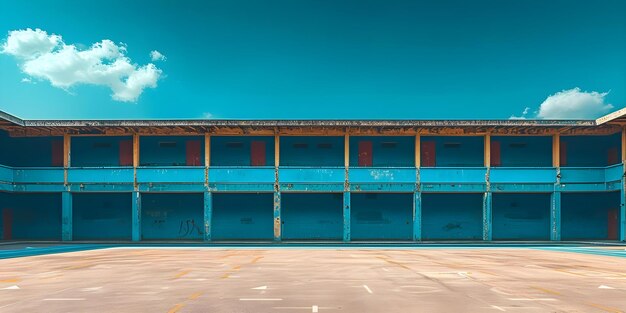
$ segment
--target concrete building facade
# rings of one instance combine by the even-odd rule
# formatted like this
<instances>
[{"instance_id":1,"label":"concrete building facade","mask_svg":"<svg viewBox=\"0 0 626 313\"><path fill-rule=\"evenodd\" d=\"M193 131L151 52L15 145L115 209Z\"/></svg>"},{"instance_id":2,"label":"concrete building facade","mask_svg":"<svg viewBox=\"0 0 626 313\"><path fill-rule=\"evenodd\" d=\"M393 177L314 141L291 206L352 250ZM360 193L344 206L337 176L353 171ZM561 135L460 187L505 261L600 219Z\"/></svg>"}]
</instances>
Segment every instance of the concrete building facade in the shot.
<instances>
[{"instance_id":1,"label":"concrete building facade","mask_svg":"<svg viewBox=\"0 0 626 313\"><path fill-rule=\"evenodd\" d=\"M234 240L284 241L313 240L352 242L356 241L517 240L626 240L624 165L626 158L626 111L619 111L596 120L270 120L23 120L0 111L0 236L1 240L126 241L173 240L217 241Z\"/></svg>"}]
</instances>

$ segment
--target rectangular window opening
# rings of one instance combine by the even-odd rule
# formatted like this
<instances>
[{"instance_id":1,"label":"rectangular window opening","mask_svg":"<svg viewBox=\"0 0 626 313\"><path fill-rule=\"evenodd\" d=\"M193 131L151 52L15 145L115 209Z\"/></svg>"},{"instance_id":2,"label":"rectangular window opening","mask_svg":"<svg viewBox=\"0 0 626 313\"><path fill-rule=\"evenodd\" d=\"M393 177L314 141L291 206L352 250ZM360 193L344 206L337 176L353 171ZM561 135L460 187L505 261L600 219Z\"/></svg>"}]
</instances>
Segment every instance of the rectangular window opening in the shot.
<instances>
[{"instance_id":1,"label":"rectangular window opening","mask_svg":"<svg viewBox=\"0 0 626 313\"><path fill-rule=\"evenodd\" d=\"M305 149L308 148L308 144L304 143L295 143L294 145L293 143L293 148L301 149Z\"/></svg>"},{"instance_id":2,"label":"rectangular window opening","mask_svg":"<svg viewBox=\"0 0 626 313\"><path fill-rule=\"evenodd\" d=\"M461 143L449 142L448 143L444 143L443 146L445 148L459 148L461 147Z\"/></svg>"},{"instance_id":3,"label":"rectangular window opening","mask_svg":"<svg viewBox=\"0 0 626 313\"><path fill-rule=\"evenodd\" d=\"M175 148L177 144L175 143L177 142L159 142L159 147L164 148Z\"/></svg>"},{"instance_id":4,"label":"rectangular window opening","mask_svg":"<svg viewBox=\"0 0 626 313\"><path fill-rule=\"evenodd\" d=\"M93 146L95 148L109 148L111 147L111 143L103 142L96 142L98 143L94 143Z\"/></svg>"},{"instance_id":5,"label":"rectangular window opening","mask_svg":"<svg viewBox=\"0 0 626 313\"><path fill-rule=\"evenodd\" d=\"M523 148L527 146L527 144L525 143L511 143L509 146L512 148Z\"/></svg>"},{"instance_id":6,"label":"rectangular window opening","mask_svg":"<svg viewBox=\"0 0 626 313\"><path fill-rule=\"evenodd\" d=\"M396 142L382 142L381 145L384 148L396 148L398 143Z\"/></svg>"},{"instance_id":7,"label":"rectangular window opening","mask_svg":"<svg viewBox=\"0 0 626 313\"><path fill-rule=\"evenodd\" d=\"M321 143L316 146L320 149L332 149L332 144L328 143Z\"/></svg>"},{"instance_id":8,"label":"rectangular window opening","mask_svg":"<svg viewBox=\"0 0 626 313\"><path fill-rule=\"evenodd\" d=\"M243 147L243 143L241 142L227 142L226 145L227 148L241 148Z\"/></svg>"}]
</instances>

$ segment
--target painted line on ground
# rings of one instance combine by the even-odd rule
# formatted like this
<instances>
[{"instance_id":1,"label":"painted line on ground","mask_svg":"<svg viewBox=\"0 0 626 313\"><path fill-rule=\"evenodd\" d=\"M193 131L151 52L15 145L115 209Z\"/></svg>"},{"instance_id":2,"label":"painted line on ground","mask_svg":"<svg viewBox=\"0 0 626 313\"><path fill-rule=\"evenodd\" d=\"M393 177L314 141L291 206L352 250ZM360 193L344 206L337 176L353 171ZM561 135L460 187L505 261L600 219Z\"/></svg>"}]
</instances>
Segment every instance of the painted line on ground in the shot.
<instances>
[{"instance_id":1,"label":"painted line on ground","mask_svg":"<svg viewBox=\"0 0 626 313\"><path fill-rule=\"evenodd\" d=\"M363 286L368 293L373 294L372 290L366 285L363 285Z\"/></svg>"},{"instance_id":2,"label":"painted line on ground","mask_svg":"<svg viewBox=\"0 0 626 313\"><path fill-rule=\"evenodd\" d=\"M243 301L281 301L284 299L280 298L241 298L238 300Z\"/></svg>"},{"instance_id":3,"label":"painted line on ground","mask_svg":"<svg viewBox=\"0 0 626 313\"><path fill-rule=\"evenodd\" d=\"M83 301L87 299L83 298L46 298L42 300L45 301Z\"/></svg>"}]
</instances>

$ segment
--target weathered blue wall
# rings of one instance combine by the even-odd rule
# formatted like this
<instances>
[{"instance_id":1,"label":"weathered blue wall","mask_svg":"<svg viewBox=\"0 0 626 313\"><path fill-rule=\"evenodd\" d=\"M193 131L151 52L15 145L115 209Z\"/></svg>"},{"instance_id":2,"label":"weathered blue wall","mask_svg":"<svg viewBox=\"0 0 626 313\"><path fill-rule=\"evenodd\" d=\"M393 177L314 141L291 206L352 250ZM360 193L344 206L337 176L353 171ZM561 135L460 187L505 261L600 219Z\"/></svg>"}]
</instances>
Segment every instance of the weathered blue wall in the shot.
<instances>
[{"instance_id":1,"label":"weathered blue wall","mask_svg":"<svg viewBox=\"0 0 626 313\"><path fill-rule=\"evenodd\" d=\"M350 142L350 166L358 166L359 154L359 142L364 141L372 141L373 167L415 167L415 137L411 136L361 136L354 136L349 138Z\"/></svg>"},{"instance_id":2,"label":"weathered blue wall","mask_svg":"<svg viewBox=\"0 0 626 313\"><path fill-rule=\"evenodd\" d=\"M282 238L286 240L293 239L321 239L338 240L342 239L343 233L343 194L339 193L282 193L281 198L281 218L283 222L282 229Z\"/></svg>"},{"instance_id":3,"label":"weathered blue wall","mask_svg":"<svg viewBox=\"0 0 626 313\"><path fill-rule=\"evenodd\" d=\"M320 137L292 136L284 136L280 138L280 166L344 166L344 138L328 136Z\"/></svg>"},{"instance_id":4,"label":"weathered blue wall","mask_svg":"<svg viewBox=\"0 0 626 313\"><path fill-rule=\"evenodd\" d=\"M62 141L63 137L10 137L5 133L0 130L0 164L18 167L48 167L52 166L52 140L58 140Z\"/></svg>"},{"instance_id":5,"label":"weathered blue wall","mask_svg":"<svg viewBox=\"0 0 626 313\"><path fill-rule=\"evenodd\" d=\"M203 193L141 193L141 210L142 218L141 223L142 239L163 239L194 240L203 238L204 230L204 197Z\"/></svg>"},{"instance_id":6,"label":"weathered blue wall","mask_svg":"<svg viewBox=\"0 0 626 313\"><path fill-rule=\"evenodd\" d=\"M609 136L564 136L560 139L566 146L566 160L565 164L560 166L577 167L583 167L608 166L608 151L612 148L617 149L617 161L621 163L621 133Z\"/></svg>"},{"instance_id":7,"label":"weathered blue wall","mask_svg":"<svg viewBox=\"0 0 626 313\"><path fill-rule=\"evenodd\" d=\"M186 165L187 157L186 142L190 140L200 141L200 159L201 163L204 163L204 137L198 136L142 136L140 139L140 166L182 166Z\"/></svg>"},{"instance_id":8,"label":"weathered blue wall","mask_svg":"<svg viewBox=\"0 0 626 313\"><path fill-rule=\"evenodd\" d=\"M12 208L11 239L20 240L61 240L61 193L22 193L6 194L0 193L0 209ZM5 224L0 211L0 226Z\"/></svg>"},{"instance_id":9,"label":"weathered blue wall","mask_svg":"<svg viewBox=\"0 0 626 313\"><path fill-rule=\"evenodd\" d=\"M89 167L112 166L119 166L120 162L119 153L119 142L122 140L132 140L132 137L84 136L86 137L71 137L71 166L76 167Z\"/></svg>"},{"instance_id":10,"label":"weathered blue wall","mask_svg":"<svg viewBox=\"0 0 626 313\"><path fill-rule=\"evenodd\" d=\"M350 206L351 212L351 238L354 240L411 240L413 225L412 221L413 211L413 193L407 193L389 194L383 193L352 193Z\"/></svg>"},{"instance_id":11,"label":"weathered blue wall","mask_svg":"<svg viewBox=\"0 0 626 313\"><path fill-rule=\"evenodd\" d=\"M609 222L608 213L610 209L618 209L620 206L620 192L597 192L595 193L561 193L561 236L562 240L583 240L600 239L604 240L608 239L608 227Z\"/></svg>"},{"instance_id":12,"label":"weathered blue wall","mask_svg":"<svg viewBox=\"0 0 626 313\"><path fill-rule=\"evenodd\" d=\"M497 136L491 138L491 141L500 141L501 161L501 167L552 167L552 137L546 136L539 136L535 137L525 136ZM492 159L494 154L492 150Z\"/></svg>"},{"instance_id":13,"label":"weathered blue wall","mask_svg":"<svg viewBox=\"0 0 626 313\"><path fill-rule=\"evenodd\" d=\"M457 239L463 240L470 239L478 240L482 239L483 222L482 224L483 194L479 193L455 194L433 193L422 193L422 237L424 240Z\"/></svg>"},{"instance_id":14,"label":"weathered blue wall","mask_svg":"<svg viewBox=\"0 0 626 313\"><path fill-rule=\"evenodd\" d=\"M424 142L435 141L436 167L480 167L484 166L484 137L464 136L448 136L444 137L438 136L423 136L420 141Z\"/></svg>"},{"instance_id":15,"label":"weathered blue wall","mask_svg":"<svg viewBox=\"0 0 626 313\"><path fill-rule=\"evenodd\" d=\"M251 141L261 141L265 142L266 160L266 166L274 166L274 152L275 148L274 141L274 137L262 136L211 136L211 166L251 166Z\"/></svg>"},{"instance_id":16,"label":"weathered blue wall","mask_svg":"<svg viewBox=\"0 0 626 313\"><path fill-rule=\"evenodd\" d=\"M213 193L212 198L212 226L211 236L213 240L246 239L258 240L256 239L271 240L273 237L273 193Z\"/></svg>"},{"instance_id":17,"label":"weathered blue wall","mask_svg":"<svg viewBox=\"0 0 626 313\"><path fill-rule=\"evenodd\" d=\"M73 225L73 240L92 240L105 239L130 240L132 228L131 193L75 193L72 195Z\"/></svg>"},{"instance_id":18,"label":"weathered blue wall","mask_svg":"<svg viewBox=\"0 0 626 313\"><path fill-rule=\"evenodd\" d=\"M492 224L493 230L492 234L494 240L550 240L550 216L551 198L549 193L538 193L534 194L520 193L493 193L492 198Z\"/></svg>"}]
</instances>

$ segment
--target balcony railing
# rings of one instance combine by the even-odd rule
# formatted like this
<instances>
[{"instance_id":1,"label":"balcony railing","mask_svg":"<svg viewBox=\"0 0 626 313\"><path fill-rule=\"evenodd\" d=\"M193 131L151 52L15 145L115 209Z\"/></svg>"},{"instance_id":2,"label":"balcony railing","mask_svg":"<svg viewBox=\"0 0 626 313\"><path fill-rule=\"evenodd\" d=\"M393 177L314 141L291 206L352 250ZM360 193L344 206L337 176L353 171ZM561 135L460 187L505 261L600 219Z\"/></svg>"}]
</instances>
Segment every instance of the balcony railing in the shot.
<instances>
[{"instance_id":1,"label":"balcony railing","mask_svg":"<svg viewBox=\"0 0 626 313\"><path fill-rule=\"evenodd\" d=\"M357 168L349 168L349 181L353 183L416 183L416 168L396 168L374 167L363 168L361 167Z\"/></svg>"},{"instance_id":2,"label":"balcony railing","mask_svg":"<svg viewBox=\"0 0 626 313\"><path fill-rule=\"evenodd\" d=\"M492 167L490 170L490 175L489 179L490 183L537 183L548 184L556 182L556 168L522 167Z\"/></svg>"},{"instance_id":3,"label":"balcony railing","mask_svg":"<svg viewBox=\"0 0 626 313\"><path fill-rule=\"evenodd\" d=\"M434 168L429 167L420 169L420 183L454 183L477 184L484 184L486 181L486 168L482 167L448 167Z\"/></svg>"},{"instance_id":4,"label":"balcony railing","mask_svg":"<svg viewBox=\"0 0 626 313\"><path fill-rule=\"evenodd\" d=\"M281 183L341 183L345 182L345 167L279 167L279 179Z\"/></svg>"},{"instance_id":5,"label":"balcony railing","mask_svg":"<svg viewBox=\"0 0 626 313\"><path fill-rule=\"evenodd\" d=\"M223 167L209 167L209 181L212 183L266 183L273 184L275 181L275 167Z\"/></svg>"},{"instance_id":6,"label":"balcony railing","mask_svg":"<svg viewBox=\"0 0 626 313\"><path fill-rule=\"evenodd\" d=\"M68 183L80 183L84 184L95 183L133 183L134 179L134 171L132 167L90 167L86 168L68 168Z\"/></svg>"}]
</instances>

